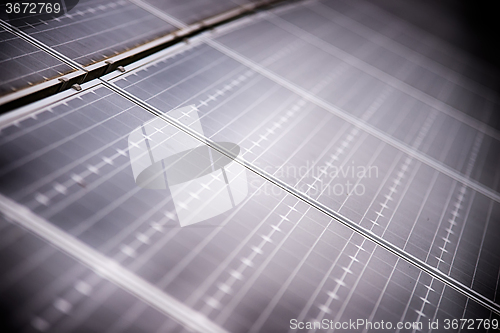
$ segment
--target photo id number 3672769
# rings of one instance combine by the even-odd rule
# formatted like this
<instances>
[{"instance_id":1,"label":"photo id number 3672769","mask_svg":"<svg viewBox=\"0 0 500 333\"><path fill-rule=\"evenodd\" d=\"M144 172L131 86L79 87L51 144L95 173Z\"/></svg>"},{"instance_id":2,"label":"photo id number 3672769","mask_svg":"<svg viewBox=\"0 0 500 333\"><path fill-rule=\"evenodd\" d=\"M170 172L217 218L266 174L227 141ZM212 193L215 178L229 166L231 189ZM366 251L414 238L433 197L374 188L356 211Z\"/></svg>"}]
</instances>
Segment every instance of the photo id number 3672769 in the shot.
<instances>
[{"instance_id":1,"label":"photo id number 3672769","mask_svg":"<svg viewBox=\"0 0 500 333\"><path fill-rule=\"evenodd\" d=\"M49 14L53 13L56 14L60 13L61 9L61 4L58 2L14 2L12 3L5 3L5 10L7 14Z\"/></svg>"}]
</instances>

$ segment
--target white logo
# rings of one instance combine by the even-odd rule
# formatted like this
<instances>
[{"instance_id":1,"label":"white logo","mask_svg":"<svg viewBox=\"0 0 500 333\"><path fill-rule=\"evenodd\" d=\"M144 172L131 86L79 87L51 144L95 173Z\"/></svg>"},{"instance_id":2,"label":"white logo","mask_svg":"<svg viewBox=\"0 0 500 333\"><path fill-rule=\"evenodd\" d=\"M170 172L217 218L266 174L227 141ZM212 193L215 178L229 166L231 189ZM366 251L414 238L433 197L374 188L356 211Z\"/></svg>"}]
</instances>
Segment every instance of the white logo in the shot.
<instances>
[{"instance_id":1,"label":"white logo","mask_svg":"<svg viewBox=\"0 0 500 333\"><path fill-rule=\"evenodd\" d=\"M128 137L129 151L134 178L137 185L145 189L163 190L169 188L175 205L181 227L200 222L225 212L239 204L248 195L248 188L245 168L230 158L212 149L161 119L157 118L133 130ZM170 111L169 115L198 133L203 134L197 108L193 105ZM239 146L233 143L225 142L217 143L238 157L240 150Z\"/></svg>"}]
</instances>

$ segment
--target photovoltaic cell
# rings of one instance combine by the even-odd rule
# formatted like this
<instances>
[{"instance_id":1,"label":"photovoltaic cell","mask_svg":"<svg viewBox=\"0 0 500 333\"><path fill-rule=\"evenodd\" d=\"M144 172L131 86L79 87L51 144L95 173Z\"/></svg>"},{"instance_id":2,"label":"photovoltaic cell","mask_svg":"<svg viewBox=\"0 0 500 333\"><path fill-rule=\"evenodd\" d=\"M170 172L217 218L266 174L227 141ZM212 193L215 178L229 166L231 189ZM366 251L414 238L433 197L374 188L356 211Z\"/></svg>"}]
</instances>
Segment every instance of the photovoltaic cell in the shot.
<instances>
[{"instance_id":1,"label":"photovoltaic cell","mask_svg":"<svg viewBox=\"0 0 500 333\"><path fill-rule=\"evenodd\" d=\"M129 329L136 332L147 332L158 329L162 325L172 320L118 288L72 258L54 248L35 236L9 222L0 215L0 228L2 232L1 263L3 268L1 294L2 306L7 318L14 318L9 322L0 322L2 330L6 332L22 331L29 332L52 331L56 330L98 332L106 331L111 327L124 325ZM126 310L134 306L141 306L144 310L141 317L131 323L123 315ZM70 312L78 315L68 316Z\"/></svg>"}]
</instances>

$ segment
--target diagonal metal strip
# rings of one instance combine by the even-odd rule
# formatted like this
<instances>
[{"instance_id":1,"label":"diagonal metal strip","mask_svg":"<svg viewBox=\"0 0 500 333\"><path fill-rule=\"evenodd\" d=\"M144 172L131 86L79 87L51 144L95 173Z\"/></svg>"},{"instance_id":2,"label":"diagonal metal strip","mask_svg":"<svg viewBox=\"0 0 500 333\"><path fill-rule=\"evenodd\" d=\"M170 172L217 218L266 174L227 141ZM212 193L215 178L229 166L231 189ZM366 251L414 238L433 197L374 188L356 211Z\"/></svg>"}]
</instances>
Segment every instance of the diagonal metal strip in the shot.
<instances>
[{"instance_id":1,"label":"diagonal metal strip","mask_svg":"<svg viewBox=\"0 0 500 333\"><path fill-rule=\"evenodd\" d=\"M234 160L255 174L265 179L293 196L346 226L350 229L368 239L444 283L459 292L477 302L496 314L500 315L500 305L489 299L449 276L412 255L397 247L391 243L370 231L364 228L342 215L305 194L299 191L260 168L248 162L211 140L191 129L185 125L131 94L123 90L114 84L101 79L104 86L119 94L180 130L184 132L222 154Z\"/></svg>"},{"instance_id":2,"label":"diagonal metal strip","mask_svg":"<svg viewBox=\"0 0 500 333\"><path fill-rule=\"evenodd\" d=\"M104 255L35 214L25 207L0 194L0 211L21 227L28 230L83 264L104 278L126 291L188 328L203 333L228 333L224 329L214 323L204 316L174 298Z\"/></svg>"}]
</instances>

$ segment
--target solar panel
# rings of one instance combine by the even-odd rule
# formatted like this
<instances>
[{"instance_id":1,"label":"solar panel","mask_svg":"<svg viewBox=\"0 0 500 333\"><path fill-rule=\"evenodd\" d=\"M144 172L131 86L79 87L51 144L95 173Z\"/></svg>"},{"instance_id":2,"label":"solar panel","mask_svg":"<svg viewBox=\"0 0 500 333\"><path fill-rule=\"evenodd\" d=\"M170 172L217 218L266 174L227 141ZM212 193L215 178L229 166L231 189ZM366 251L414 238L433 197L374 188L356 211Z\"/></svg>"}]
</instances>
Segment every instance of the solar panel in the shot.
<instances>
[{"instance_id":1,"label":"solar panel","mask_svg":"<svg viewBox=\"0 0 500 333\"><path fill-rule=\"evenodd\" d=\"M0 168L1 306L8 309L9 318L2 325L13 331L199 332L394 331L402 332L456 330L456 325L498 325L500 187L498 114L498 95L487 79L479 83L468 70L483 67L448 45L434 45L429 35L365 3L314 1L281 6L221 26L95 80L12 111L0 118ZM140 20L155 14L156 37L169 32L176 19L187 25L234 7L231 2L212 7L200 2L195 6L149 3L165 12L158 15L140 1L141 9L123 1L120 11ZM59 28L36 27L29 35L78 63L87 64L94 49L65 51L52 36ZM96 21L96 43L112 51ZM105 23L115 27L120 18L106 16ZM89 25L78 19L72 28ZM78 46L69 33L67 42Z\"/></svg>"},{"instance_id":2,"label":"solar panel","mask_svg":"<svg viewBox=\"0 0 500 333\"><path fill-rule=\"evenodd\" d=\"M191 228L181 228L176 218L176 208L167 190L144 190L135 185L131 166L130 133L135 127L152 119L152 115L99 85L37 111L35 119L20 120L3 140L2 151L9 156L11 151L23 150L21 158L9 158L10 162L2 168L2 192L27 207L35 214L80 240L89 248L106 255L173 297L223 324L231 331L244 331L252 328L268 331L287 325L295 309L301 309L302 319L320 319L335 312L340 320L355 316L376 318L377 309L388 309L382 311L384 320L421 320L417 313L395 305L390 293L404 304L420 297L426 298L427 285L442 295L443 311L465 311L465 298L439 281L401 261L398 257L313 209L305 203L255 176L248 174L249 196L237 208ZM54 318L45 311L33 312L30 324L49 330L79 325L81 314L76 317ZM76 289L99 282L99 277L88 278L79 264L69 262L59 278L76 284L65 289ZM33 274L33 269L44 269L48 260L44 256L28 266L25 261L17 262L4 272L6 277ZM79 296L71 299L66 293L56 295L74 306L80 305L96 316L104 301L94 302L72 290ZM149 308L139 302L114 322L117 326L132 313L140 317ZM56 309L67 303L47 297L39 308L44 310L54 301ZM51 137L47 134L62 126L74 134L58 133ZM151 136L151 144L158 144L155 137L169 128L158 128ZM358 303L373 304L359 314ZM255 307L262 303L268 307L261 313ZM446 315L437 308L434 314L438 318ZM32 138L39 138L42 148L35 145ZM28 306L37 300L28 298L24 304ZM13 251L22 244L12 243ZM338 298L345 302L331 304ZM58 279L52 285L61 286Z\"/></svg>"}]
</instances>

